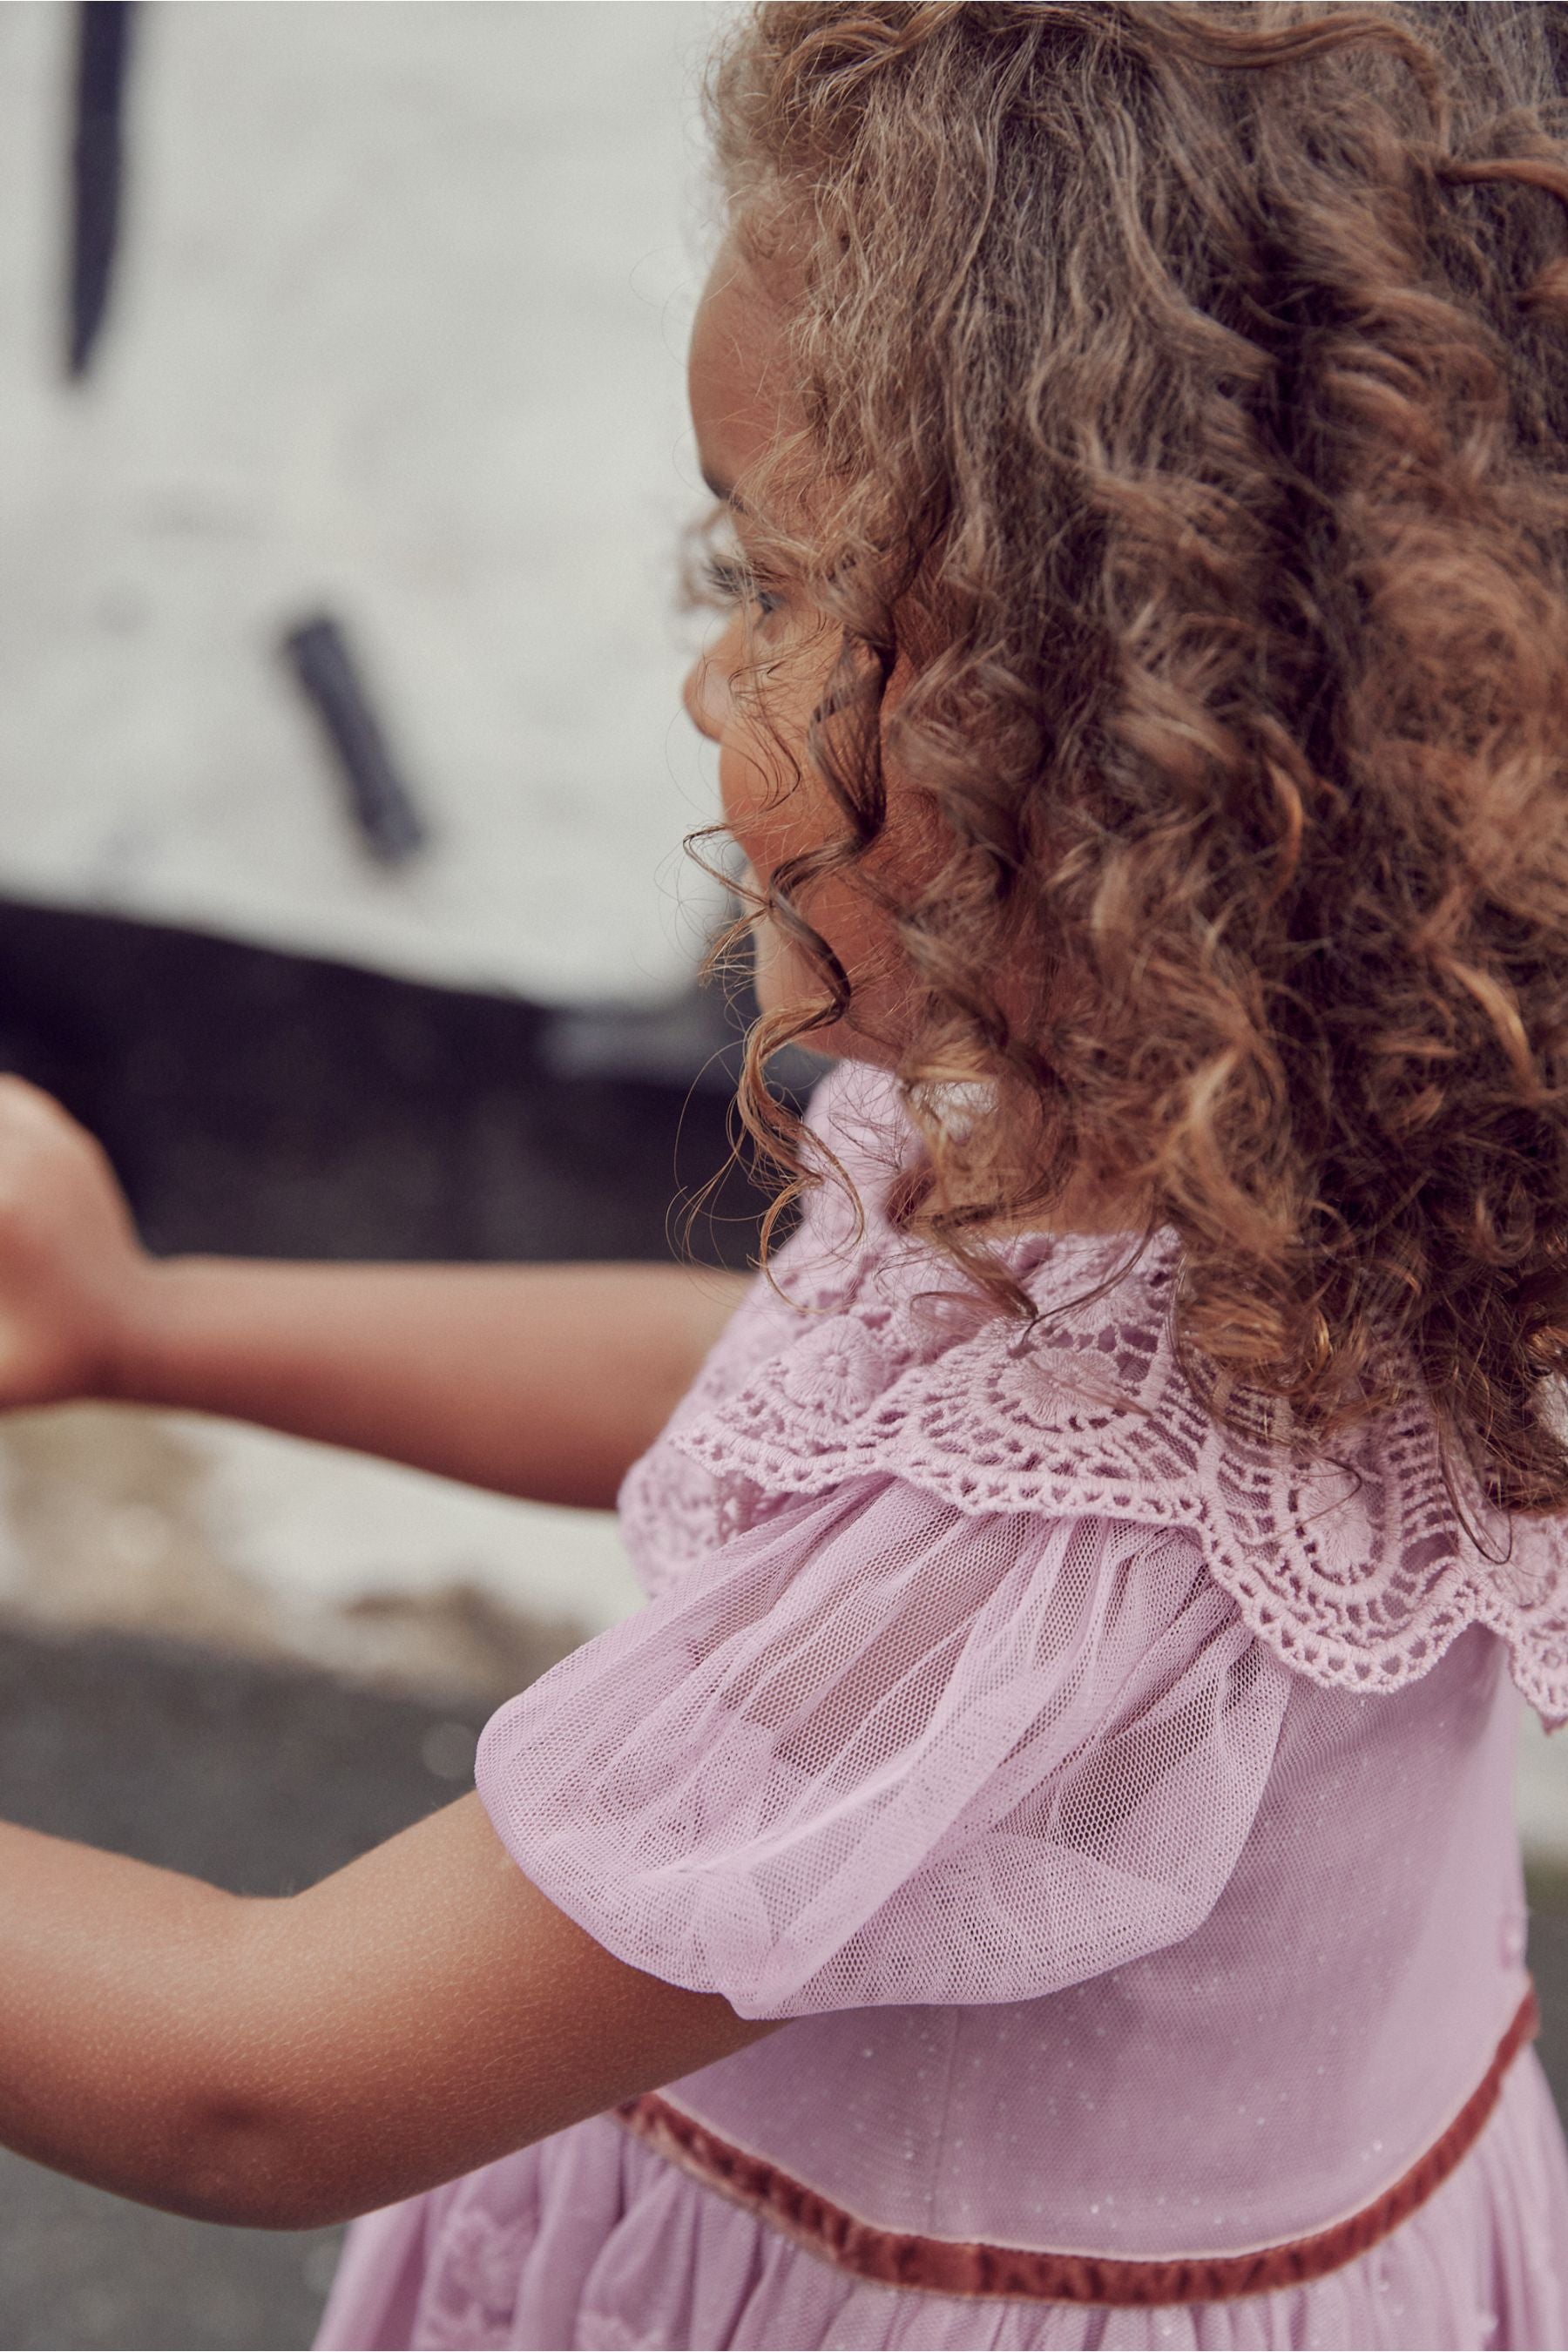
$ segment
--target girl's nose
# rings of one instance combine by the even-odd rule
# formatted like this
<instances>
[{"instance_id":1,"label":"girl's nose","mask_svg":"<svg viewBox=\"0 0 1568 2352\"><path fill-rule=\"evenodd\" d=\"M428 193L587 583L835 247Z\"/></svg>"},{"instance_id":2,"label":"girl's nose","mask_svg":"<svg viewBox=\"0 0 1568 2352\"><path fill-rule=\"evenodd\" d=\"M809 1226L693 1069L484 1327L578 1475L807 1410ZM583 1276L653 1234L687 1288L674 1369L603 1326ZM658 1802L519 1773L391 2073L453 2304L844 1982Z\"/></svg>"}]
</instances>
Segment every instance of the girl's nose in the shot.
<instances>
[{"instance_id":1,"label":"girl's nose","mask_svg":"<svg viewBox=\"0 0 1568 2352\"><path fill-rule=\"evenodd\" d=\"M722 643L704 650L693 663L683 683L682 698L689 717L700 734L715 742L721 739L730 713L731 697L729 669L721 658Z\"/></svg>"}]
</instances>

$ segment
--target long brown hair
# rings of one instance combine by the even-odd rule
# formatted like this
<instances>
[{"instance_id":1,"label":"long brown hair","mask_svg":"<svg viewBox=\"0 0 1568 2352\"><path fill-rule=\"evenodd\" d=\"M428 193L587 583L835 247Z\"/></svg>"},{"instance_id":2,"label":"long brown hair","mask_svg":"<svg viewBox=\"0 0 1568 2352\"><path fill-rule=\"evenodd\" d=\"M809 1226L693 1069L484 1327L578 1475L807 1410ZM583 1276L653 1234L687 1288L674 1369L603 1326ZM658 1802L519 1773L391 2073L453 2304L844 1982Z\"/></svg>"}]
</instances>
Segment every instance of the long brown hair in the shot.
<instances>
[{"instance_id":1,"label":"long brown hair","mask_svg":"<svg viewBox=\"0 0 1568 2352\"><path fill-rule=\"evenodd\" d=\"M1568 1505L1568 1450L1549 1400L1568 1360L1568 110L1556 93L1568 11L1528 5L1345 5L773 0L745 17L715 63L710 99L731 227L757 266L789 282L788 329L812 461L835 491L821 528L787 546L842 647L808 750L843 816L842 835L770 884L773 911L816 956L822 999L755 1032L740 1106L792 1188L806 1179L801 1136L764 1088L768 1052L844 1009L845 979L810 927L812 887L824 871L855 874L885 829L889 778L934 811L942 852L920 887L881 901L910 971L916 1016L900 1075L928 1154L901 1213L1001 1298L1026 1307L984 1236L1048 1211L1087 1168L1182 1236L1178 1339L1212 1395L1240 1386L1285 1402L1295 1431L1321 1440L1420 1383L1496 1501L1527 1510ZM930 1112L933 1079L983 1080L964 1133Z\"/></svg>"}]
</instances>

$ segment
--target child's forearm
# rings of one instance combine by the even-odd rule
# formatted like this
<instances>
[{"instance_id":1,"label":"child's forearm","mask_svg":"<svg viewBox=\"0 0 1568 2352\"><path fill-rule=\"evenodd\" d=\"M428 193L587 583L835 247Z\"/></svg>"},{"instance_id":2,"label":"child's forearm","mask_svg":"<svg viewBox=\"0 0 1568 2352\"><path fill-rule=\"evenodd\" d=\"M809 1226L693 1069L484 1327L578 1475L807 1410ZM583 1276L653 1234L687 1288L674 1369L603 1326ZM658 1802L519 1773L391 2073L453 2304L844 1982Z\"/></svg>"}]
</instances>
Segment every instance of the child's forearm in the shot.
<instances>
[{"instance_id":1,"label":"child's forearm","mask_svg":"<svg viewBox=\"0 0 1568 2352\"><path fill-rule=\"evenodd\" d=\"M740 1278L673 1265L372 1266L150 1259L137 1239L126 1202L100 1147L49 1097L16 1077L0 1076L0 1411L95 1395L212 1412L375 1453L500 1491L574 1504L608 1505L626 1470L665 1422L737 1301Z\"/></svg>"},{"instance_id":2,"label":"child's forearm","mask_svg":"<svg viewBox=\"0 0 1568 2352\"><path fill-rule=\"evenodd\" d=\"M104 1384L120 1399L209 1412L395 1459L481 1486L546 1501L607 1507L629 1465L658 1432L736 1304L745 1278L675 1266L595 1265L510 1267L297 1265L188 1258L149 1265Z\"/></svg>"},{"instance_id":3,"label":"child's forearm","mask_svg":"<svg viewBox=\"0 0 1568 2352\"><path fill-rule=\"evenodd\" d=\"M93 2184L176 2212L247 2226L300 2228L338 2221L452 2178L637 2092L698 2069L772 2028L737 2016L718 1995L687 1992L622 1965L543 1899L503 1851L474 1796L435 1814L304 1894L276 1900L243 1898L132 1860L0 1823L0 2144Z\"/></svg>"},{"instance_id":4,"label":"child's forearm","mask_svg":"<svg viewBox=\"0 0 1568 2352\"><path fill-rule=\"evenodd\" d=\"M192 2064L193 2037L217 2016L212 1988L225 1976L225 1950L237 1952L247 1905L210 1885L124 1858L0 1823L0 1966L6 1990L0 2011L0 2143L110 2190L191 2211L203 2193L201 2175L216 2143L208 2085L216 2070Z\"/></svg>"}]
</instances>

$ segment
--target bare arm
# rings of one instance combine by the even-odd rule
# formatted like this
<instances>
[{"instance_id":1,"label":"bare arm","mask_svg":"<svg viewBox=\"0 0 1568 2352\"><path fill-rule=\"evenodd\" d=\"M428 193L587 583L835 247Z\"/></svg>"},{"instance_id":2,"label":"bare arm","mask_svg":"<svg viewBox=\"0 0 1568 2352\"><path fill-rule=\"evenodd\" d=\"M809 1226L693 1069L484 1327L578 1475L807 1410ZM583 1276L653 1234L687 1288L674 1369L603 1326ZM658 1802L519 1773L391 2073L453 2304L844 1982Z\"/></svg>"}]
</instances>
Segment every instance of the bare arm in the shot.
<instances>
[{"instance_id":1,"label":"bare arm","mask_svg":"<svg viewBox=\"0 0 1568 2352\"><path fill-rule=\"evenodd\" d=\"M734 2051L772 2027L739 2018L721 1996L675 1988L617 1961L532 1888L501 1848L477 1797L467 1797L302 1894L273 1902L235 1897L192 1879L14 1827L0 1826L0 1978L7 1988L0 2030L0 2141L58 2170L165 2210L248 2226L301 2228L334 2221L435 2185Z\"/></svg>"},{"instance_id":2,"label":"bare arm","mask_svg":"<svg viewBox=\"0 0 1568 2352\"><path fill-rule=\"evenodd\" d=\"M106 1386L121 1398L220 1413L399 1460L479 1486L561 1504L609 1506L626 1470L658 1433L737 1302L746 1278L673 1266L610 1264L514 1267L305 1265L176 1259L149 1267L140 1301Z\"/></svg>"},{"instance_id":3,"label":"bare arm","mask_svg":"<svg viewBox=\"0 0 1568 2352\"><path fill-rule=\"evenodd\" d=\"M152 1260L141 1248L115 1179L97 1144L49 1098L18 1079L0 1076L0 1409L92 1395L209 1412L380 1454L484 1486L541 1499L593 1506L611 1503L625 1470L658 1432L737 1303L745 1278L677 1266L588 1265L514 1267L313 1265L204 1259Z\"/></svg>"}]
</instances>

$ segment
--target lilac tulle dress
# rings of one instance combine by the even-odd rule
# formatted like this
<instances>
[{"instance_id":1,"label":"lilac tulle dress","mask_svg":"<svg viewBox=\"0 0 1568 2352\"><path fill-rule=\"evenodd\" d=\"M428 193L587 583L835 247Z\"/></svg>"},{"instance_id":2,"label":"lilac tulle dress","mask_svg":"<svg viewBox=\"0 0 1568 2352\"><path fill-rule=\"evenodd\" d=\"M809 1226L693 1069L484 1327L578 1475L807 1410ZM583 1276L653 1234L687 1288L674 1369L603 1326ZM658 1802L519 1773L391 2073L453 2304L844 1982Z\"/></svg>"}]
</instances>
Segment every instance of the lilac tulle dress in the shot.
<instances>
[{"instance_id":1,"label":"lilac tulle dress","mask_svg":"<svg viewBox=\"0 0 1568 2352\"><path fill-rule=\"evenodd\" d=\"M887 1081L846 1068L827 1082L812 1119L855 1177L868 1211L863 1233L825 1190L778 1267L784 1300L759 1283L621 1498L625 1533L649 1601L497 1713L479 1748L478 1787L503 1843L550 1898L627 1963L789 2024L732 2057L353 2227L318 2340L321 2347L1568 2347L1568 2158L1534 2051L1511 1770L1521 1703L1568 1718L1568 1541L1557 1521L1497 1526L1461 1485L1458 1513L1429 1425L1412 1406L1314 1464L1259 1425L1216 1432L1177 1369L1168 1334L1176 1247L1058 1237L1008 1244L1012 1265L1047 1313L1032 1328L985 1314L878 1212L909 1136Z\"/></svg>"}]
</instances>

